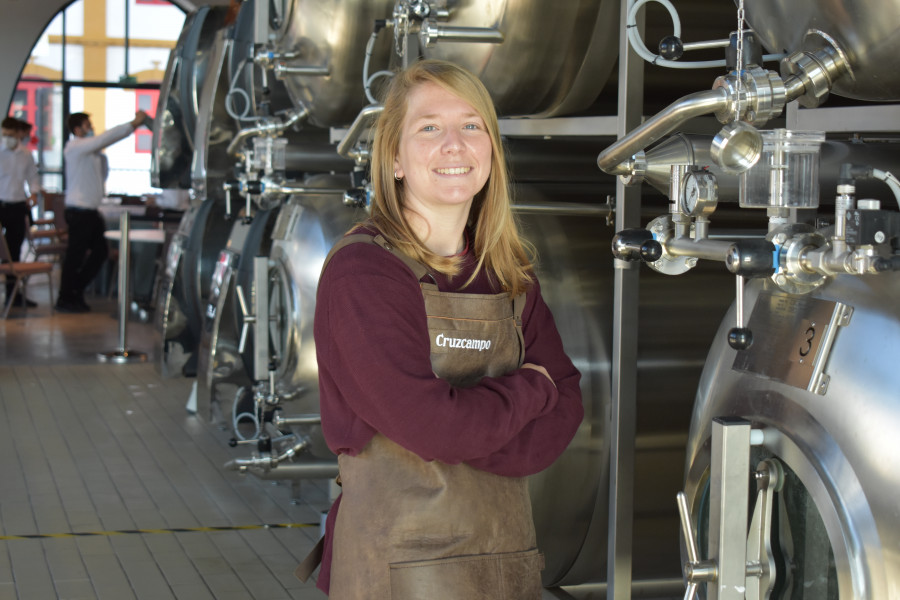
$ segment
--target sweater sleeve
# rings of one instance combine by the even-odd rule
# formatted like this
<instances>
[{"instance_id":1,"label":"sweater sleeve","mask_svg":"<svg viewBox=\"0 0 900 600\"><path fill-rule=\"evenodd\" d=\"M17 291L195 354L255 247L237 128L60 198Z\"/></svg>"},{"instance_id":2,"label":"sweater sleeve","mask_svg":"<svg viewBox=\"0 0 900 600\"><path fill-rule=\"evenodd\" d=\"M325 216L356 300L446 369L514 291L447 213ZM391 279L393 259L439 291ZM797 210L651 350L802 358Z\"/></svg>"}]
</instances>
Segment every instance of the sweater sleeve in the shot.
<instances>
[{"instance_id":1,"label":"sweater sleeve","mask_svg":"<svg viewBox=\"0 0 900 600\"><path fill-rule=\"evenodd\" d=\"M351 244L334 255L319 284L314 325L319 372L323 430L330 448L337 453L358 454L376 431L426 460L439 460L451 464L491 456L507 447L540 415L553 410L558 394L552 382L535 370L521 369L500 377L487 377L471 388L455 388L432 372L427 322L420 288L414 276L398 258L371 244Z\"/></svg>"},{"instance_id":2,"label":"sweater sleeve","mask_svg":"<svg viewBox=\"0 0 900 600\"><path fill-rule=\"evenodd\" d=\"M535 282L535 286L530 290L523 317L523 325L526 349L525 362L544 366L556 385L557 399L552 408L537 416L503 447L493 453L467 462L471 466L503 476L527 476L538 472L550 466L564 451L574 436L582 421L584 413L580 388L580 374L564 351L563 344L551 312L542 297L539 283Z\"/></svg>"}]
</instances>

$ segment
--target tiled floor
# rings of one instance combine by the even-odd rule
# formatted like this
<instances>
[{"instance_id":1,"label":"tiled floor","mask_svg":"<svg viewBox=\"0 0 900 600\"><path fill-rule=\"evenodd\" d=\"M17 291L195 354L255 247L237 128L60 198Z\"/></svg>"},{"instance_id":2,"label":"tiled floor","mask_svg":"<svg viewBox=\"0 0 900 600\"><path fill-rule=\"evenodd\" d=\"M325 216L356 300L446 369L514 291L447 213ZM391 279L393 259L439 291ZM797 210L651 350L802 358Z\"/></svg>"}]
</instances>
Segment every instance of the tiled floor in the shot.
<instances>
[{"instance_id":1,"label":"tiled floor","mask_svg":"<svg viewBox=\"0 0 900 600\"><path fill-rule=\"evenodd\" d=\"M148 352L151 362L123 365L98 363L96 353L119 348L114 300L88 298L94 310L86 315L50 314L47 287L35 281L28 294L41 305L26 314L14 307L8 320L0 322L0 600L87 599L302 599L325 598L311 583L303 584L293 577L293 569L318 539L319 514L329 505L323 482L303 482L299 504L292 503L290 487L223 470L225 461L246 455L246 450L229 448L227 435L184 410L193 382L184 378L162 379L154 367L152 326L133 321L128 324L128 348Z\"/></svg>"}]
</instances>

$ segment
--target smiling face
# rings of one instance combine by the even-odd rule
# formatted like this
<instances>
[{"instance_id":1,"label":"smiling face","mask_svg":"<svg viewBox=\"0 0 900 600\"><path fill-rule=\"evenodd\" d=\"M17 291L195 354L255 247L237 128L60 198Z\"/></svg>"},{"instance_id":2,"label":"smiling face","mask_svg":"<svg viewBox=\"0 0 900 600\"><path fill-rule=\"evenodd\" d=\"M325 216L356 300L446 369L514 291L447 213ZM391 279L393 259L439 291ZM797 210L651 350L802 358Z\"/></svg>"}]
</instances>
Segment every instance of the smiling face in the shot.
<instances>
[{"instance_id":1,"label":"smiling face","mask_svg":"<svg viewBox=\"0 0 900 600\"><path fill-rule=\"evenodd\" d=\"M450 212L467 216L474 196L483 188L491 172L492 144L483 119L469 103L436 84L427 82L413 89L407 98L407 107L394 166L395 175L403 179L403 206L427 218Z\"/></svg>"}]
</instances>

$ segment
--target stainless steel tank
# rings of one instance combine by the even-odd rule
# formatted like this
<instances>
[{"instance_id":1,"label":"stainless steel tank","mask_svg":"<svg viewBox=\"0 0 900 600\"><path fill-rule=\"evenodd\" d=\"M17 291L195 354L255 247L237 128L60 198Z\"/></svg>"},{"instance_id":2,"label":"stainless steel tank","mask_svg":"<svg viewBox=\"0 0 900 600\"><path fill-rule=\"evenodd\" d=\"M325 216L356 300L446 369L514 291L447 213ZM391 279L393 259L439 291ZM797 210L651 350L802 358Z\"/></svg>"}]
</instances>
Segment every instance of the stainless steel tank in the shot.
<instances>
[{"instance_id":1,"label":"stainless steel tank","mask_svg":"<svg viewBox=\"0 0 900 600\"><path fill-rule=\"evenodd\" d=\"M240 347L244 318L236 290L240 287L247 302L252 300L254 280L253 257L268 255L271 247L271 234L279 211L277 207L272 209L256 211L250 220L240 216L232 221L231 233L216 262L204 313L198 350L198 362L197 412L218 422L230 413L230 401L223 407L219 404L230 394L229 400L235 399L235 387L250 387L253 383L253 337L248 335L242 352Z\"/></svg>"},{"instance_id":2,"label":"stainless steel tank","mask_svg":"<svg viewBox=\"0 0 900 600\"><path fill-rule=\"evenodd\" d=\"M170 54L165 77L160 90L159 109L154 119L151 161L151 181L154 186L162 188L190 188L190 167L195 147L194 136L199 105L199 93L207 71L216 33L224 26L226 8L203 6L188 15L176 45Z\"/></svg>"},{"instance_id":3,"label":"stainless steel tank","mask_svg":"<svg viewBox=\"0 0 900 600\"><path fill-rule=\"evenodd\" d=\"M733 326L733 311L726 316L710 350L697 395L687 452L685 492L702 534L708 509L711 419L715 417L741 417L764 432L764 443L754 448L750 466L765 458L774 457L783 463L787 477L779 499L780 514L773 533L774 546L784 555L778 564L783 573L777 598L851 599L900 597L900 534L897 524L900 513L900 444L896 443L900 424L900 303L900 275L895 273L857 277L842 275L808 296L793 296L755 284L748 288L744 306L752 308L748 322L755 341L749 350L735 351L726 344L727 331ZM822 376L815 376L818 364L823 365Z\"/></svg>"},{"instance_id":4,"label":"stainless steel tank","mask_svg":"<svg viewBox=\"0 0 900 600\"><path fill-rule=\"evenodd\" d=\"M196 373L196 357L194 353L199 342L204 308L203 299L209 296L210 282L215 269L217 254L212 249L222 248L226 244L231 225L225 218L224 203L207 201L191 207L185 214L169 247L165 270L161 271L155 318L162 350L160 354L160 369L163 374L170 375L180 372L191 377Z\"/></svg>"},{"instance_id":5,"label":"stainless steel tank","mask_svg":"<svg viewBox=\"0 0 900 600\"><path fill-rule=\"evenodd\" d=\"M199 89L200 99L194 134L195 145L191 165L191 180L195 198L193 206L186 212L170 247L168 265L160 286L156 322L161 335L161 370L165 375L179 371L189 376L196 375L196 349L199 342L205 304L219 251L227 241L231 225L225 218L225 203L221 185L227 174L227 164L224 150L234 133L223 113L224 91L222 67L227 49L225 32L220 28L211 47L204 79Z\"/></svg>"},{"instance_id":6,"label":"stainless steel tank","mask_svg":"<svg viewBox=\"0 0 900 600\"><path fill-rule=\"evenodd\" d=\"M437 24L465 28L495 28L505 36L501 44L442 41L421 49L426 58L443 58L457 63L478 74L491 93L501 115L556 115L577 112L589 106L596 98L617 58L619 1L611 0L574 0L561 3L548 0L505 0L494 2L436 0L430 3L433 10L449 10L449 19ZM367 102L362 81L366 45L377 19L391 19L395 2L391 0L360 0L350 1L294 0L274 41L280 52L298 53L287 65L328 68L328 75L285 75L285 83L292 97L310 111L310 122L324 127L350 124ZM369 74L396 66L395 29L382 30L373 49ZM409 40L412 59L418 54L416 35ZM410 30L414 35L418 26L414 22Z\"/></svg>"},{"instance_id":7,"label":"stainless steel tank","mask_svg":"<svg viewBox=\"0 0 900 600\"><path fill-rule=\"evenodd\" d=\"M841 77L831 89L835 94L863 100L882 101L900 101L900 80L896 76L896 58L900 51L900 37L897 33L897 25L900 21L900 0L861 1L843 0L751 0L746 2L746 20L759 35L766 48L773 52L795 51L804 48L805 42L817 47L825 37L815 32L821 32L834 41L849 61L854 75Z\"/></svg>"},{"instance_id":8,"label":"stainless steel tank","mask_svg":"<svg viewBox=\"0 0 900 600\"><path fill-rule=\"evenodd\" d=\"M318 375L313 334L313 322L318 278L326 256L335 243L355 224L364 220L367 215L364 209L344 206L341 195L333 193L293 195L282 208L272 233L269 278L269 311L273 318L269 326L270 350L276 361L275 384L277 395L288 401L285 410L291 414L314 414L319 412ZM313 440L311 451L322 458L333 457L325 444L319 426L304 426L300 432ZM346 177L322 175L308 178L305 183L308 187L335 188L346 184Z\"/></svg>"},{"instance_id":9,"label":"stainless steel tank","mask_svg":"<svg viewBox=\"0 0 900 600\"><path fill-rule=\"evenodd\" d=\"M445 0L433 3L450 9L451 17L447 24L456 27L495 28L505 36L502 44L437 42L422 49L423 57L443 59L463 66L479 76L490 91L501 115L534 115L547 117L576 113L585 109L596 99L606 82L618 55L620 1L612 0L572 0L565 2L546 0L508 0L504 2L461 1Z\"/></svg>"}]
</instances>

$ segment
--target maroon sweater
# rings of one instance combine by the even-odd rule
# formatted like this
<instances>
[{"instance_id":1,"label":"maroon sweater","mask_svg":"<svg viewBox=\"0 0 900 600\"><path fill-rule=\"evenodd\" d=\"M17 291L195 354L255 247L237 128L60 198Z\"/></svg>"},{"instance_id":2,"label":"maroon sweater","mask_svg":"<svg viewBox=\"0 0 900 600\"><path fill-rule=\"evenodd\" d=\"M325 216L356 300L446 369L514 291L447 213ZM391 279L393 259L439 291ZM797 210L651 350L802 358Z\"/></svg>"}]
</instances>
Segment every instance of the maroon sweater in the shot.
<instances>
[{"instance_id":1,"label":"maroon sweater","mask_svg":"<svg viewBox=\"0 0 900 600\"><path fill-rule=\"evenodd\" d=\"M462 463L503 476L526 476L544 470L566 449L583 417L578 370L565 354L553 317L543 300L536 280L528 293L523 315L525 361L545 367L555 383L533 369L519 369L500 377L486 377L471 388L456 388L433 374L430 358L430 342L422 293L413 273L395 256L374 244L356 243L342 249L332 258L319 284L314 325L319 375L322 426L326 441L333 452L358 455L377 432L428 461L437 460L450 464ZM440 274L433 275L440 290L480 294L498 293L497 286L483 270L469 286L461 289L475 267L473 252L466 252L462 272L452 280ZM330 584L331 540L340 497L328 514L323 561L317 586L327 593Z\"/></svg>"}]
</instances>

